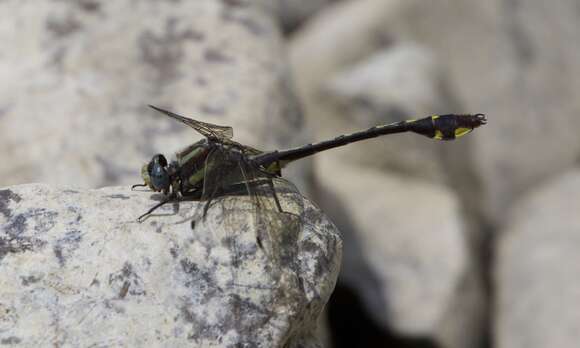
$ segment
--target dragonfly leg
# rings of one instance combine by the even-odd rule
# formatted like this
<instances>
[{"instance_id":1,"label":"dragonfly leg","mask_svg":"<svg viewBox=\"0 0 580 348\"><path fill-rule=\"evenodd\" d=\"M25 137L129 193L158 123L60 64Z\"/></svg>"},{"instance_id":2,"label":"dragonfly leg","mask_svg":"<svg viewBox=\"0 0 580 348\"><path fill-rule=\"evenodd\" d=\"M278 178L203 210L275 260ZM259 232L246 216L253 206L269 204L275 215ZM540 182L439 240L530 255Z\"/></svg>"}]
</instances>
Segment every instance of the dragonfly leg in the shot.
<instances>
[{"instance_id":1,"label":"dragonfly leg","mask_svg":"<svg viewBox=\"0 0 580 348\"><path fill-rule=\"evenodd\" d=\"M266 178L265 179L270 187L271 191L279 212L284 213L277 195L273 182L272 178L276 176L264 170L260 167L258 166L254 166L254 168L264 174L265 174Z\"/></svg>"},{"instance_id":2,"label":"dragonfly leg","mask_svg":"<svg viewBox=\"0 0 580 348\"><path fill-rule=\"evenodd\" d=\"M218 189L217 185L212 191L211 195L207 198L207 201L203 209L203 218L205 218L210 207L211 203L213 199L216 195Z\"/></svg>"},{"instance_id":3,"label":"dragonfly leg","mask_svg":"<svg viewBox=\"0 0 580 348\"><path fill-rule=\"evenodd\" d=\"M136 184L131 186L131 190L134 190L134 188L139 187L147 187L147 185L145 184Z\"/></svg>"},{"instance_id":4,"label":"dragonfly leg","mask_svg":"<svg viewBox=\"0 0 580 348\"><path fill-rule=\"evenodd\" d=\"M195 189L195 190L183 192L181 193L182 197L194 200L197 199L201 199L201 190L197 189Z\"/></svg>"},{"instance_id":5,"label":"dragonfly leg","mask_svg":"<svg viewBox=\"0 0 580 348\"><path fill-rule=\"evenodd\" d=\"M174 201L177 197L173 192L172 194L171 194L167 196L160 202L154 206L145 213L142 215L138 217L137 221L141 223L142 222L144 221L144 218L151 214L154 211L167 203Z\"/></svg>"},{"instance_id":6,"label":"dragonfly leg","mask_svg":"<svg viewBox=\"0 0 580 348\"><path fill-rule=\"evenodd\" d=\"M280 213L284 213L277 195L274 184L273 185L273 180L269 179L268 182L269 185L271 189L272 194L278 209Z\"/></svg>"}]
</instances>

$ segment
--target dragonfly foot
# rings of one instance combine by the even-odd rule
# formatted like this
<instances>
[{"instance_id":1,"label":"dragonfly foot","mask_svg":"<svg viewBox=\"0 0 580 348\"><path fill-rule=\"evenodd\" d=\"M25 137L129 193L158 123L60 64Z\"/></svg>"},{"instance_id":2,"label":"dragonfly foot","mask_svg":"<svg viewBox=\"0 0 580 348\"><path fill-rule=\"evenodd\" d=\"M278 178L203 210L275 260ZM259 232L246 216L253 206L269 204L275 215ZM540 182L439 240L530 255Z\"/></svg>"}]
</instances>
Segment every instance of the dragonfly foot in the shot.
<instances>
[{"instance_id":1,"label":"dragonfly foot","mask_svg":"<svg viewBox=\"0 0 580 348\"><path fill-rule=\"evenodd\" d=\"M145 184L134 184L136 185L132 185L131 188L132 192L136 187L147 187L147 185Z\"/></svg>"},{"instance_id":2,"label":"dragonfly foot","mask_svg":"<svg viewBox=\"0 0 580 348\"><path fill-rule=\"evenodd\" d=\"M148 212L138 217L137 220L138 223L142 223L149 214L150 216L150 212Z\"/></svg>"}]
</instances>

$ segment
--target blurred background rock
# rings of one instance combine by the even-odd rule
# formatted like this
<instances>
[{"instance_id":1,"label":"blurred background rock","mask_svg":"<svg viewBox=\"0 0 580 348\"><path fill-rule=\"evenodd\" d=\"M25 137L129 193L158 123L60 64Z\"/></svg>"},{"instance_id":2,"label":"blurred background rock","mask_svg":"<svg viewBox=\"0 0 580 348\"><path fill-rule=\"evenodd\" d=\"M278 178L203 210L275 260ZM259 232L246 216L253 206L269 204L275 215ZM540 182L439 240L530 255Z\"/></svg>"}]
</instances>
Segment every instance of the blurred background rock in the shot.
<instances>
[{"instance_id":1,"label":"blurred background rock","mask_svg":"<svg viewBox=\"0 0 580 348\"><path fill-rule=\"evenodd\" d=\"M580 330L580 291L575 250L580 249L579 178L580 132L580 5L579 1L457 0L310 0L94 1L0 1L0 149L0 186L31 182L90 188L139 182L139 167L157 152L170 153L193 141L193 132L147 110L146 104L158 105L205 121L234 126L237 141L267 149L299 145L379 124L438 113L486 113L490 124L460 141L443 144L412 135L395 135L324 153L291 168L288 175L331 216L344 235L344 257L340 281L328 307L327 343L335 347L576 347Z\"/></svg>"}]
</instances>

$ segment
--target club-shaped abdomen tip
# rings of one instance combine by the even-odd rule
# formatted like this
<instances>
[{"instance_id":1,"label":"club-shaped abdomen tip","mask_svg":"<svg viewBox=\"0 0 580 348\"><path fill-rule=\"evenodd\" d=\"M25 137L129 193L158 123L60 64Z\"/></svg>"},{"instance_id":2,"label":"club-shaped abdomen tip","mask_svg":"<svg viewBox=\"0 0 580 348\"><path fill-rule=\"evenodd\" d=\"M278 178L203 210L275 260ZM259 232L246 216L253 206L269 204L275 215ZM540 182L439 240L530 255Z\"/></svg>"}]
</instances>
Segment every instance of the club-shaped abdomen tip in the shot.
<instances>
[{"instance_id":1,"label":"club-shaped abdomen tip","mask_svg":"<svg viewBox=\"0 0 580 348\"><path fill-rule=\"evenodd\" d=\"M483 125L487 124L487 120L485 114L479 113L477 114L474 115L474 116L479 124L479 125Z\"/></svg>"},{"instance_id":2,"label":"club-shaped abdomen tip","mask_svg":"<svg viewBox=\"0 0 580 348\"><path fill-rule=\"evenodd\" d=\"M456 125L458 129L464 127L474 129L486 124L487 124L487 120L485 114L480 113L476 114L465 114L456 116Z\"/></svg>"},{"instance_id":3,"label":"club-shaped abdomen tip","mask_svg":"<svg viewBox=\"0 0 580 348\"><path fill-rule=\"evenodd\" d=\"M474 130L474 129L486 124L487 120L484 114L479 113L477 114L467 114L459 115L455 116L455 122L454 126L455 128L453 132L454 136L442 139L444 140L452 140L463 136L469 133Z\"/></svg>"}]
</instances>

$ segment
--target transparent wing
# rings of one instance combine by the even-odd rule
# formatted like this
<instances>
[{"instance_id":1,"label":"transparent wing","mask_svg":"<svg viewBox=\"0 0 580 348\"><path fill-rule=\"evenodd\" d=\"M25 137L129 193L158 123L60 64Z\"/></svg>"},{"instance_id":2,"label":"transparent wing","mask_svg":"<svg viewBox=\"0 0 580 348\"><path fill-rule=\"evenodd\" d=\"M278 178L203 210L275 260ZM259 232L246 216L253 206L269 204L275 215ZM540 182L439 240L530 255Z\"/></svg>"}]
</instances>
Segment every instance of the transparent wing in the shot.
<instances>
[{"instance_id":1,"label":"transparent wing","mask_svg":"<svg viewBox=\"0 0 580 348\"><path fill-rule=\"evenodd\" d=\"M233 299L243 299L255 296L256 291L266 290L276 293L276 302L282 302L295 296L284 284L300 284L297 273L298 253L298 241L303 223L303 205L302 196L290 182L279 178L274 178L254 168L245 155L236 147L221 144L212 148L206 159L204 181L201 197L202 203L199 209L206 209L206 220L196 212L197 224L206 225L206 230L216 231L212 238L228 250L216 249L219 260L220 274L229 285L223 290ZM229 312L234 321L242 327L255 323L257 319L249 316L234 301ZM264 274L259 278L264 280L260 285L252 281L258 272ZM279 210L273 195L274 191L284 212ZM262 265L258 270L255 265Z\"/></svg>"},{"instance_id":2,"label":"transparent wing","mask_svg":"<svg viewBox=\"0 0 580 348\"><path fill-rule=\"evenodd\" d=\"M152 105L148 106L164 114L185 124L194 129L207 138L214 139L223 139L228 140L233 138L233 128L228 126L221 126L209 123L198 121L179 115L167 110L162 109Z\"/></svg>"},{"instance_id":3,"label":"transparent wing","mask_svg":"<svg viewBox=\"0 0 580 348\"><path fill-rule=\"evenodd\" d=\"M254 167L251 161L242 161L239 166L249 184L246 190L250 192L253 202L253 218L256 225L256 241L272 260L276 260L284 264L295 262L295 253L299 234L302 229L304 205L302 196L295 186L288 180L265 173Z\"/></svg>"},{"instance_id":4,"label":"transparent wing","mask_svg":"<svg viewBox=\"0 0 580 348\"><path fill-rule=\"evenodd\" d=\"M259 247L264 251L272 262L272 268L295 262L297 239L302 228L304 207L303 198L295 186L287 180L260 171L245 155L225 147L215 149L207 156L202 201L205 201L204 215L211 209L219 207L222 213L218 215L221 224L234 233L247 226L255 230L255 239L251 241L249 246L231 245L232 253L238 259L244 256L242 250ZM227 238L231 241L236 238Z\"/></svg>"}]
</instances>

